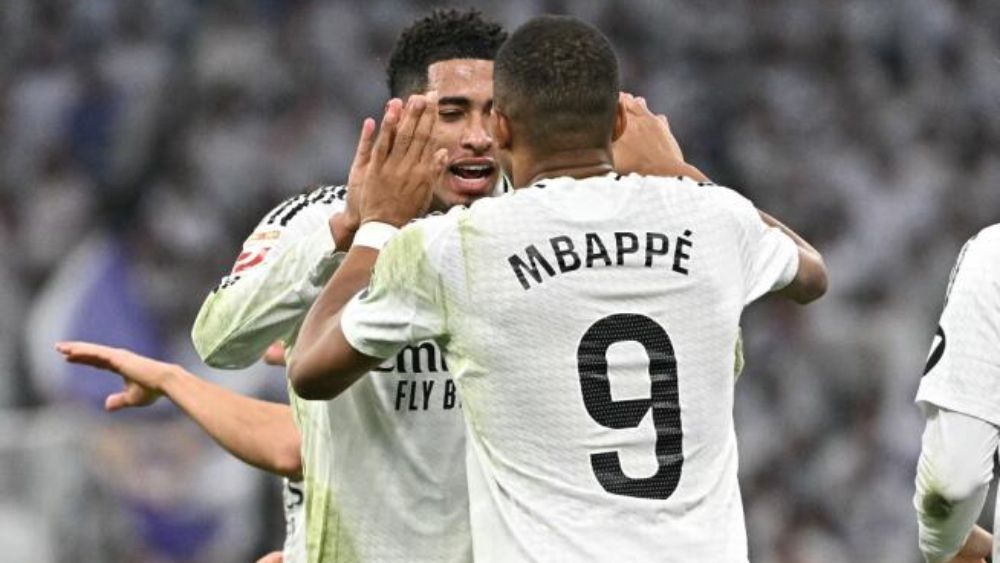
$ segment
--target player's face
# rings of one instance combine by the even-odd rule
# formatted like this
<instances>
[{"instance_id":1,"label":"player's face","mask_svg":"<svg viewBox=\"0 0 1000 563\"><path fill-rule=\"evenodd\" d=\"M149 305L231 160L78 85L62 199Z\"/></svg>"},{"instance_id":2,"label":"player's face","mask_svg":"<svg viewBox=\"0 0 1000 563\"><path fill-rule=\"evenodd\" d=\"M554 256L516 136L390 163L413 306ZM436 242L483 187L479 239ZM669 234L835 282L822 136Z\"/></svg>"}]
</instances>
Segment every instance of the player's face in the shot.
<instances>
[{"instance_id":1,"label":"player's face","mask_svg":"<svg viewBox=\"0 0 1000 563\"><path fill-rule=\"evenodd\" d=\"M466 205L477 199L491 194L499 176L499 167L495 159L495 145L487 126L493 100L493 62L473 59L455 59L433 63L428 68L428 89L437 91L439 98L439 116L436 128L436 148L446 148L448 152L448 165L442 180L435 188L433 207L439 211L458 205Z\"/></svg>"}]
</instances>

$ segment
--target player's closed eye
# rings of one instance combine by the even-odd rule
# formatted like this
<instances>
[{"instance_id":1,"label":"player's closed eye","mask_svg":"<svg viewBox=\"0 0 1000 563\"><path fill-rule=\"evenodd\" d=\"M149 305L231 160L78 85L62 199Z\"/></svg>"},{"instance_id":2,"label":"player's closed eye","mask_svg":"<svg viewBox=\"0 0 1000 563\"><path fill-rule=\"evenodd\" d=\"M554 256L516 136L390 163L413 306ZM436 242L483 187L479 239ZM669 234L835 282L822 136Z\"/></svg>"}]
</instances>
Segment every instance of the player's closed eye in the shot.
<instances>
[{"instance_id":1,"label":"player's closed eye","mask_svg":"<svg viewBox=\"0 0 1000 563\"><path fill-rule=\"evenodd\" d=\"M464 116L464 110L457 108L443 108L439 110L439 117L446 121L454 121L460 119Z\"/></svg>"}]
</instances>

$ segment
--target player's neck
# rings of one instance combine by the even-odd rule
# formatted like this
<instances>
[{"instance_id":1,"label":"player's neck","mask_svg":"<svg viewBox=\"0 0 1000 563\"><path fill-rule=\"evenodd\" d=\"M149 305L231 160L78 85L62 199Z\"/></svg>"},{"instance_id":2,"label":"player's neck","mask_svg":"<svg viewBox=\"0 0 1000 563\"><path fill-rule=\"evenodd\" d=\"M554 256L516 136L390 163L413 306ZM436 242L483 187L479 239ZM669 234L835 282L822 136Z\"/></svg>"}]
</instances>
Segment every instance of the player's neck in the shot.
<instances>
[{"instance_id":1,"label":"player's neck","mask_svg":"<svg viewBox=\"0 0 1000 563\"><path fill-rule=\"evenodd\" d=\"M512 155L513 181L515 186L522 187L534 184L546 178L551 178L567 176L579 179L606 174L613 171L614 167L610 149L604 148L595 148L591 149L576 149L559 152L550 152L543 155L525 153Z\"/></svg>"}]
</instances>

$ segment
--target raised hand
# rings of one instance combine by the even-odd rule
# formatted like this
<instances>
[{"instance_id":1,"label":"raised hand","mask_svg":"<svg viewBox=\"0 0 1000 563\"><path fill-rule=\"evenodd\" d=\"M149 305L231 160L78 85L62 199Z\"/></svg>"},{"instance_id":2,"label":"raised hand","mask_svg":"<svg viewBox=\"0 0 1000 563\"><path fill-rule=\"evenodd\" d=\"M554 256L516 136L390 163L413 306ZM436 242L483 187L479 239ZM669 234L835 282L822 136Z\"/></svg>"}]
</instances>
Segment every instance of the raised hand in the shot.
<instances>
[{"instance_id":1,"label":"raised hand","mask_svg":"<svg viewBox=\"0 0 1000 563\"><path fill-rule=\"evenodd\" d=\"M371 157L374 144L376 123L372 118L366 118L363 123L355 155L350 168L347 183L348 190L346 211L349 221L349 226L353 226L355 231L360 224L360 200L362 196L363 184Z\"/></svg>"},{"instance_id":2,"label":"raised hand","mask_svg":"<svg viewBox=\"0 0 1000 563\"><path fill-rule=\"evenodd\" d=\"M367 117L363 122L356 150L348 176L347 187L346 207L344 211L332 215L329 220L329 228L334 239L336 248L343 249L349 248L355 234L361 223L360 212L360 203L363 193L363 186L374 143L375 121Z\"/></svg>"},{"instance_id":3,"label":"raised hand","mask_svg":"<svg viewBox=\"0 0 1000 563\"><path fill-rule=\"evenodd\" d=\"M622 92L618 101L625 107L627 121L625 131L612 145L615 170L623 174L635 173L647 175L672 176L680 175L693 177L698 180L708 180L705 176L694 167L686 163L680 146L669 127L669 123L665 115L652 113L643 98Z\"/></svg>"},{"instance_id":4,"label":"raised hand","mask_svg":"<svg viewBox=\"0 0 1000 563\"><path fill-rule=\"evenodd\" d=\"M433 132L437 117L437 94L411 96L405 107L397 100L390 101L382 121L378 137L375 142L365 178L360 207L361 222L378 221L401 227L411 220L426 213L431 201L432 189L446 166L447 149L434 149Z\"/></svg>"},{"instance_id":5,"label":"raised hand","mask_svg":"<svg viewBox=\"0 0 1000 563\"><path fill-rule=\"evenodd\" d=\"M105 402L105 410L114 411L124 408L148 406L156 401L162 394L160 390L164 381L172 375L174 366L136 354L128 350L84 342L61 342L56 347L68 362L86 365L116 373L122 377L124 385L123 391L109 395Z\"/></svg>"}]
</instances>

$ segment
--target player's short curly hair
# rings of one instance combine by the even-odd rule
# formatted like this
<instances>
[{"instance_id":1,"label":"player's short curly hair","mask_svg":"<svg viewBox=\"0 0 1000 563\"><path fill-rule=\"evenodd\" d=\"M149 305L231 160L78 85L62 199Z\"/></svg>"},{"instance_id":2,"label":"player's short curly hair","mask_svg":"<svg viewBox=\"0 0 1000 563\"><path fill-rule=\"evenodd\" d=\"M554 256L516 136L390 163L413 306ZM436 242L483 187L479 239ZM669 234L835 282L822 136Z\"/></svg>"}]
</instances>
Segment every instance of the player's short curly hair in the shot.
<instances>
[{"instance_id":1,"label":"player's short curly hair","mask_svg":"<svg viewBox=\"0 0 1000 563\"><path fill-rule=\"evenodd\" d=\"M526 140L537 147L559 145L563 148L569 147L598 146L607 142L615 124L619 92L619 67L616 55L608 39L596 28L572 16L538 16L516 29L495 57L494 80L495 107L517 123Z\"/></svg>"},{"instance_id":2,"label":"player's short curly hair","mask_svg":"<svg viewBox=\"0 0 1000 563\"><path fill-rule=\"evenodd\" d=\"M426 91L428 81L427 69L432 63L453 59L470 59L493 60L500 47L507 38L507 34L499 24L485 20L478 10L437 9L428 16L417 21L403 31L396 43L388 61L387 75L390 94L396 98Z\"/></svg>"}]
</instances>

